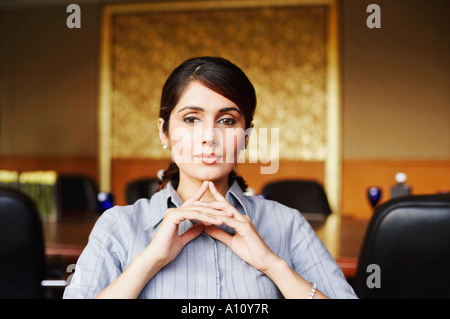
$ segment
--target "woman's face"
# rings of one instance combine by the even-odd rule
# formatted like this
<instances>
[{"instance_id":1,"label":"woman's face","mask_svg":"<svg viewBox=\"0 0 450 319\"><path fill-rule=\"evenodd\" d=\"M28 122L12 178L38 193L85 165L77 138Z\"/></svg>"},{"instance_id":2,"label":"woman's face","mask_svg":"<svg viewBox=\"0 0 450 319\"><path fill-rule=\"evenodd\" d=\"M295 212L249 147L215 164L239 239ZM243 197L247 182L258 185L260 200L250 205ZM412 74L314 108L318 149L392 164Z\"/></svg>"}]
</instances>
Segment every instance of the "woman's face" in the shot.
<instances>
[{"instance_id":1,"label":"woman's face","mask_svg":"<svg viewBox=\"0 0 450 319\"><path fill-rule=\"evenodd\" d=\"M159 124L161 142L171 148L172 159L180 169L180 176L185 175L198 180L217 180L227 177L236 164L240 152L245 146L245 118L235 103L204 86L200 82L193 81L188 86L170 115L168 135L162 131L163 120L159 119Z\"/></svg>"}]
</instances>

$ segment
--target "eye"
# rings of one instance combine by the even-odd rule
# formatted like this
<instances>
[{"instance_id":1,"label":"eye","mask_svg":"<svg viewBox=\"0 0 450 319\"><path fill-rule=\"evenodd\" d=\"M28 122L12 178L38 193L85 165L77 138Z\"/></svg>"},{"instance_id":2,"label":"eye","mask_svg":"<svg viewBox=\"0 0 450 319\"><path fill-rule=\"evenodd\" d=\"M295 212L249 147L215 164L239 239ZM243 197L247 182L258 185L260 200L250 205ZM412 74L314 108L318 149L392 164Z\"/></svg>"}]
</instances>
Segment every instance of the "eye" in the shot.
<instances>
[{"instance_id":1,"label":"eye","mask_svg":"<svg viewBox=\"0 0 450 319\"><path fill-rule=\"evenodd\" d=\"M191 117L187 117L183 119L184 122L188 124L194 124L198 122L199 121L201 121L195 117L189 116Z\"/></svg>"},{"instance_id":2,"label":"eye","mask_svg":"<svg viewBox=\"0 0 450 319\"><path fill-rule=\"evenodd\" d=\"M219 124L223 124L227 126L230 126L235 124L236 122L236 120L231 118L224 118L218 121Z\"/></svg>"}]
</instances>

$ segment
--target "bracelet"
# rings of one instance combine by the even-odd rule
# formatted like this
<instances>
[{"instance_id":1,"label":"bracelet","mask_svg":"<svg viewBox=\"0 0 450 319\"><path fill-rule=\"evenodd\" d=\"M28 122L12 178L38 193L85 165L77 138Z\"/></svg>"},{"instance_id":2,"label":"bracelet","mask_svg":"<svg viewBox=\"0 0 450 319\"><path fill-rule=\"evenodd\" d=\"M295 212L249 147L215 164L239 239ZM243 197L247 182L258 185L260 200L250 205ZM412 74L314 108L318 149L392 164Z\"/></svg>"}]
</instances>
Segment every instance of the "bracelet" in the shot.
<instances>
[{"instance_id":1,"label":"bracelet","mask_svg":"<svg viewBox=\"0 0 450 319\"><path fill-rule=\"evenodd\" d=\"M313 299L314 296L316 291L316 283L313 283L311 292L308 299Z\"/></svg>"}]
</instances>

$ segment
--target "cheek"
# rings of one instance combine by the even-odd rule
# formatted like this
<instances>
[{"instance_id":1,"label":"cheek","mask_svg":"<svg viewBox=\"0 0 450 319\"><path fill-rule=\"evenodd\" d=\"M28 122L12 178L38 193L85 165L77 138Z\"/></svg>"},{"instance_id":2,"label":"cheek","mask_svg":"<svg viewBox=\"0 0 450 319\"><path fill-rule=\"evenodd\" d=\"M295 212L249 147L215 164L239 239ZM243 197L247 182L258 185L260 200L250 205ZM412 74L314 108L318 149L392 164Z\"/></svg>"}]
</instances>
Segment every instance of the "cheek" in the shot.
<instances>
[{"instance_id":1,"label":"cheek","mask_svg":"<svg viewBox=\"0 0 450 319\"><path fill-rule=\"evenodd\" d=\"M230 129L224 134L223 147L224 148L223 153L226 154L226 162L236 162L241 150L243 149L244 138L245 134L243 129Z\"/></svg>"},{"instance_id":2,"label":"cheek","mask_svg":"<svg viewBox=\"0 0 450 319\"><path fill-rule=\"evenodd\" d=\"M191 161L194 143L193 139L193 135L190 129L184 128L175 128L172 130L170 130L170 140L172 160L176 163L188 163Z\"/></svg>"}]
</instances>

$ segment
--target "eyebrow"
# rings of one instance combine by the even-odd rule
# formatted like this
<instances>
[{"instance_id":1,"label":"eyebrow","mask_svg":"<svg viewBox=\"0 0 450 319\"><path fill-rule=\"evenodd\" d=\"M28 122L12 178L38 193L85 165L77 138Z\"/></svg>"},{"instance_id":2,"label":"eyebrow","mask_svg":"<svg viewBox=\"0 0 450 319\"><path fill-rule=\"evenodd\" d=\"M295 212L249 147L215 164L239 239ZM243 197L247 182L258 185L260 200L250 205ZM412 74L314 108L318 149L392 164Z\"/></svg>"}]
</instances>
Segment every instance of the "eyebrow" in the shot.
<instances>
[{"instance_id":1,"label":"eyebrow","mask_svg":"<svg viewBox=\"0 0 450 319\"><path fill-rule=\"evenodd\" d=\"M176 113L179 113L186 109L188 109L196 111L205 112L205 109L201 107L193 106L186 106L182 108ZM235 111L241 114L240 110L235 107L227 107L223 108L218 111L219 113L223 113L231 111Z\"/></svg>"}]
</instances>

